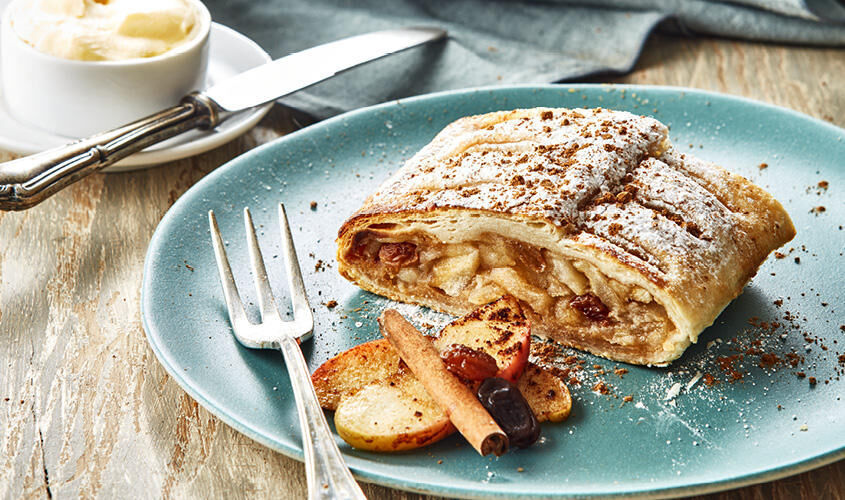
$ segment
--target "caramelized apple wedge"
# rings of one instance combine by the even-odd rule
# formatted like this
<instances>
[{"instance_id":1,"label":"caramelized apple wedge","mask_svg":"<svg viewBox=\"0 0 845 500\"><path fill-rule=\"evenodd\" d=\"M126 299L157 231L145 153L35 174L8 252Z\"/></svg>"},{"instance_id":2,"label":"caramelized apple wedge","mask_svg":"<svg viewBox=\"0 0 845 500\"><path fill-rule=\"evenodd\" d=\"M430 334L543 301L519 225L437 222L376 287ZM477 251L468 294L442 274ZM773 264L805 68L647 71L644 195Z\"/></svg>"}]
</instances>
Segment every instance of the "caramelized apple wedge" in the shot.
<instances>
[{"instance_id":1,"label":"caramelized apple wedge","mask_svg":"<svg viewBox=\"0 0 845 500\"><path fill-rule=\"evenodd\" d=\"M402 370L387 379L370 383L354 394L341 399L336 411L334 420L338 434L354 448L383 452L399 451L417 448L431 444L453 433L455 429L446 413L438 406L415 376L408 370Z\"/></svg>"},{"instance_id":2,"label":"caramelized apple wedge","mask_svg":"<svg viewBox=\"0 0 845 500\"><path fill-rule=\"evenodd\" d=\"M440 352L445 352L453 343L484 351L495 359L499 368L497 376L516 383L527 364L530 345L530 324L521 309L517 300L510 296L505 296L447 325L433 342Z\"/></svg>"},{"instance_id":3,"label":"caramelized apple wedge","mask_svg":"<svg viewBox=\"0 0 845 500\"><path fill-rule=\"evenodd\" d=\"M379 339L361 344L341 353L322 364L311 376L315 391L322 408L329 410L336 410L341 399L354 394L372 382L385 381L399 371L400 361L399 355L387 339Z\"/></svg>"},{"instance_id":4,"label":"caramelized apple wedge","mask_svg":"<svg viewBox=\"0 0 845 500\"><path fill-rule=\"evenodd\" d=\"M571 396L567 386L560 378L554 375L549 371L529 362L517 383L517 387L528 403L539 422L549 421L554 422L560 422L566 419L570 415L572 403Z\"/></svg>"}]
</instances>

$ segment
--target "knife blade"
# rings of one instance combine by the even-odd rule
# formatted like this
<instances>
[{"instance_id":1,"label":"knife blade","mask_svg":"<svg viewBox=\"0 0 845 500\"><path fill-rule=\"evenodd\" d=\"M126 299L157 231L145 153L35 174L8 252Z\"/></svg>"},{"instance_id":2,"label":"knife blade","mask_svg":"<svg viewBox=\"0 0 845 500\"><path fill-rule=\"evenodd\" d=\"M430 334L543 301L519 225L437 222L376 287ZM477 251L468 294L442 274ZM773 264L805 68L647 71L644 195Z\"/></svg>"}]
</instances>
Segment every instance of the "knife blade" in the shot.
<instances>
[{"instance_id":1,"label":"knife blade","mask_svg":"<svg viewBox=\"0 0 845 500\"><path fill-rule=\"evenodd\" d=\"M439 29L418 27L381 31L350 37L297 52L239 74L202 92L223 109L230 112L239 111L267 103L325 80L343 71L422 44L446 37L446 32Z\"/></svg>"},{"instance_id":2,"label":"knife blade","mask_svg":"<svg viewBox=\"0 0 845 500\"><path fill-rule=\"evenodd\" d=\"M265 104L325 80L341 72L382 57L446 37L447 32L436 28L416 27L375 32L342 39L285 56L237 75L203 91L188 95L178 105L127 125L51 150L0 164L0 210L22 210L32 207L65 187L142 149L195 128L212 129L235 113Z\"/></svg>"}]
</instances>

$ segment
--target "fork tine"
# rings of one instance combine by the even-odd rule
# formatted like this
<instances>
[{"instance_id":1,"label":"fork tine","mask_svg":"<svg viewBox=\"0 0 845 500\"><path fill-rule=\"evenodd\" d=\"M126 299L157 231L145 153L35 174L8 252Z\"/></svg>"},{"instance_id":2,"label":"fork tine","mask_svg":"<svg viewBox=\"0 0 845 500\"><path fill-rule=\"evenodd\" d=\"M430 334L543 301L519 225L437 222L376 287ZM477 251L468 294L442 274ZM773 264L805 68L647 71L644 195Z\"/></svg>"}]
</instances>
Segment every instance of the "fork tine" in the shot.
<instances>
[{"instance_id":1,"label":"fork tine","mask_svg":"<svg viewBox=\"0 0 845 500\"><path fill-rule=\"evenodd\" d=\"M258 293L258 299L262 320L275 317L280 317L276 308L275 302L260 248L257 239L251 214L248 208L244 208L244 219L253 272L253 276L256 289Z\"/></svg>"},{"instance_id":2,"label":"fork tine","mask_svg":"<svg viewBox=\"0 0 845 500\"><path fill-rule=\"evenodd\" d=\"M240 330L242 331L251 325L246 316L245 311L236 286L215 215L213 210L209 210L208 216L216 260L229 316L231 324L236 333Z\"/></svg>"},{"instance_id":3,"label":"fork tine","mask_svg":"<svg viewBox=\"0 0 845 500\"><path fill-rule=\"evenodd\" d=\"M281 228L282 246L287 272L287 276L294 313L294 319L297 323L306 322L309 326L309 330L313 329L313 315L309 305L304 284L291 233L284 205L285 204L279 203L279 216Z\"/></svg>"}]
</instances>

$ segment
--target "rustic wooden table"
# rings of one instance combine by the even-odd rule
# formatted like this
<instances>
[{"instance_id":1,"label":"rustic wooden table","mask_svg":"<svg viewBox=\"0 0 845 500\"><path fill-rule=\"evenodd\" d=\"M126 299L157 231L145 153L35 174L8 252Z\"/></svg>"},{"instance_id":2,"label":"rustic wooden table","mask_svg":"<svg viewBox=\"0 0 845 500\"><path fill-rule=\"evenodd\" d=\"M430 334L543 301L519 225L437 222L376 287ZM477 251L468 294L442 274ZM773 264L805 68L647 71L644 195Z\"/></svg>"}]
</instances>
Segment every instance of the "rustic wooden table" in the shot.
<instances>
[{"instance_id":1,"label":"rustic wooden table","mask_svg":"<svg viewBox=\"0 0 845 500\"><path fill-rule=\"evenodd\" d=\"M143 260L149 239L165 211L186 189L219 165L253 147L293 130L291 116L278 105L260 125L242 138L204 155L139 172L93 175L30 211L0 215L0 498L135 497L217 498L221 497L304 498L306 489L302 464L274 452L232 430L200 406L169 378L147 345L139 312ZM634 73L609 80L622 83L681 85L739 95L791 108L845 127L845 51L716 40L655 36L650 40ZM801 475L706 497L708 498L845 499L845 460ZM362 487L370 499L422 497L367 484Z\"/></svg>"}]
</instances>

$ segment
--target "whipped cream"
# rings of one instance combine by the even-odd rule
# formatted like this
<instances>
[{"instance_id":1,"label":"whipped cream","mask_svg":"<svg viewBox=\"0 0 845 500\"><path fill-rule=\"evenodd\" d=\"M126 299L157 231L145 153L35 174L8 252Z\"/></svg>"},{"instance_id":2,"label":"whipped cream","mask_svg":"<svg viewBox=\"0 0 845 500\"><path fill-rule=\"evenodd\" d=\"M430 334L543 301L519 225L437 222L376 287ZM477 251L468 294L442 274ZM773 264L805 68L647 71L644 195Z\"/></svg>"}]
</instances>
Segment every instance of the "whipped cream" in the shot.
<instances>
[{"instance_id":1,"label":"whipped cream","mask_svg":"<svg viewBox=\"0 0 845 500\"><path fill-rule=\"evenodd\" d=\"M15 33L23 40L41 52L65 59L92 61L116 61L157 56L188 42L198 35L201 29L200 15L197 9L186 0L25 0L18 3L15 11L10 16Z\"/></svg>"}]
</instances>

